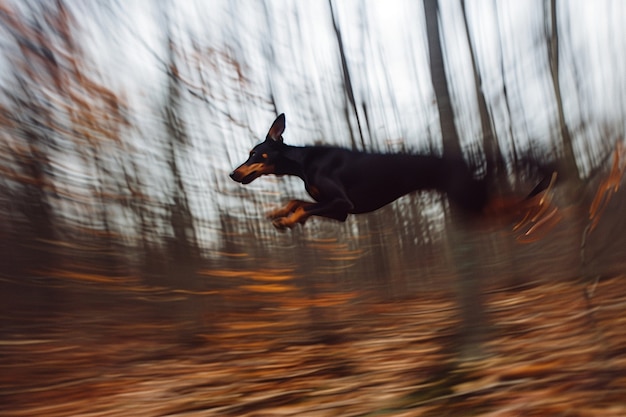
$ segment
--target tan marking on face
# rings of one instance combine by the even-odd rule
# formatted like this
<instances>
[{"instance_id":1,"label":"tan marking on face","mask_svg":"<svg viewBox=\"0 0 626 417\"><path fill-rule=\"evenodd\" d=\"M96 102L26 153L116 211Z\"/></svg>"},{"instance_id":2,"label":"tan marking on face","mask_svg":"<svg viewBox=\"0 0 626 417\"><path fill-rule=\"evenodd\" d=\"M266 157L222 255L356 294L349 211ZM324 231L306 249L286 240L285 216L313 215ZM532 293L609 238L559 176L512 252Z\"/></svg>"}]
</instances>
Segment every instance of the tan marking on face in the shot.
<instances>
[{"instance_id":1,"label":"tan marking on face","mask_svg":"<svg viewBox=\"0 0 626 417\"><path fill-rule=\"evenodd\" d=\"M273 172L274 167L273 165L269 165L262 163L256 163L248 165L243 165L237 168L235 171L243 177L244 177L255 172L262 174L267 174Z\"/></svg>"}]
</instances>

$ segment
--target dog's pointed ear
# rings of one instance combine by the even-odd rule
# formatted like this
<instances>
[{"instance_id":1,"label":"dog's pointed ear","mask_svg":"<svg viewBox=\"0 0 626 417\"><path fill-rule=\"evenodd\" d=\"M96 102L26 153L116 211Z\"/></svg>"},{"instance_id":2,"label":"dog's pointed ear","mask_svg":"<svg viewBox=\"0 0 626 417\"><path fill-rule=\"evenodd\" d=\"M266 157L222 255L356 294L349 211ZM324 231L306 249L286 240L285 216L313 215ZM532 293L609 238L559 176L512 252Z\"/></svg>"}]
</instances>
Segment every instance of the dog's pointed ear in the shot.
<instances>
[{"instance_id":1,"label":"dog's pointed ear","mask_svg":"<svg viewBox=\"0 0 626 417\"><path fill-rule=\"evenodd\" d=\"M286 124L285 117L284 113L281 113L275 120L269 130L266 139L270 139L277 142L282 142L283 140L282 135L285 129Z\"/></svg>"}]
</instances>

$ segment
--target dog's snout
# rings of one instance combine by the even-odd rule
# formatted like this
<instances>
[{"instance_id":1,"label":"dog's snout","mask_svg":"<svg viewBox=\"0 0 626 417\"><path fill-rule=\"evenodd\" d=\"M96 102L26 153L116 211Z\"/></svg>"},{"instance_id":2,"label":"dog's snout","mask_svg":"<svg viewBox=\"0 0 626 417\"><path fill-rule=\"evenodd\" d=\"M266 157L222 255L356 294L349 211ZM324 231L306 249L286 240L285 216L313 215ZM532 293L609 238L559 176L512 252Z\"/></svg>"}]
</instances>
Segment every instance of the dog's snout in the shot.
<instances>
[{"instance_id":1,"label":"dog's snout","mask_svg":"<svg viewBox=\"0 0 626 417\"><path fill-rule=\"evenodd\" d=\"M240 172L239 174L237 170L233 170L229 175L231 179L235 181L240 182L241 178Z\"/></svg>"}]
</instances>

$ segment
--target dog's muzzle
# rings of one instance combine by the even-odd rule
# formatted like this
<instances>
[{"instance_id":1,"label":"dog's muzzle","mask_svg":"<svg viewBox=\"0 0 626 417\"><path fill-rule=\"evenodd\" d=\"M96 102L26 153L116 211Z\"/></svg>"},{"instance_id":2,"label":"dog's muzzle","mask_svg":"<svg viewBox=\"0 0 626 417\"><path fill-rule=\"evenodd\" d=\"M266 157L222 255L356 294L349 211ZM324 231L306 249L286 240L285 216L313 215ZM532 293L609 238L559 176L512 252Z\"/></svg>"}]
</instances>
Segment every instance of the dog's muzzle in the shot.
<instances>
[{"instance_id":1,"label":"dog's muzzle","mask_svg":"<svg viewBox=\"0 0 626 417\"><path fill-rule=\"evenodd\" d=\"M248 165L244 164L235 169L229 176L235 181L244 184L248 184L257 178L264 174L272 172L273 167L260 163L256 163Z\"/></svg>"}]
</instances>

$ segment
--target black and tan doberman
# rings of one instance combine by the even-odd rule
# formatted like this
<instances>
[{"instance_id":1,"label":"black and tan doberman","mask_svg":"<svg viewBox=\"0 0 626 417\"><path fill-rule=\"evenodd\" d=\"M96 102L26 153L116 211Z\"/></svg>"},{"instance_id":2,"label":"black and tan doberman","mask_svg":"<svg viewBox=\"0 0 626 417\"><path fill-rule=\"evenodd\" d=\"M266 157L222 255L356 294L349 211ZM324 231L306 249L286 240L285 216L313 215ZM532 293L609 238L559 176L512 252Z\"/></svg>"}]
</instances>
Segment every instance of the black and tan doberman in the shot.
<instances>
[{"instance_id":1,"label":"black and tan doberman","mask_svg":"<svg viewBox=\"0 0 626 417\"><path fill-rule=\"evenodd\" d=\"M260 176L269 174L297 176L303 180L308 193L315 201L292 200L283 208L272 212L269 216L277 228L287 228L306 221L311 216L321 216L344 222L348 215L374 211L411 192L421 190L435 190L447 194L451 203L470 213L479 213L487 203L487 186L484 180L475 179L472 173L463 160L456 160L428 155L388 154L359 152L336 147L322 146L310 146L298 147L285 144L282 137L285 127L285 115L280 114L270 128L264 141L253 148L247 161L235 169L230 175L232 179L243 184L248 184Z\"/></svg>"}]
</instances>

